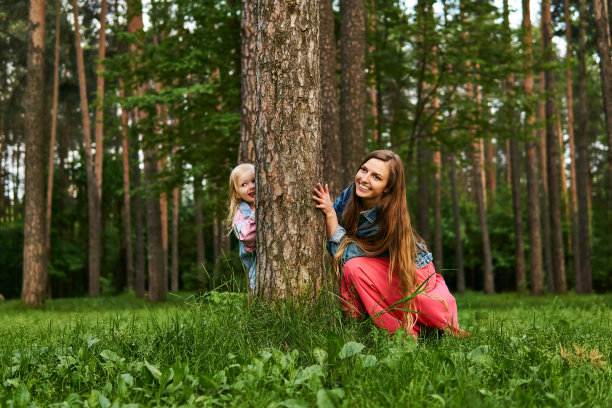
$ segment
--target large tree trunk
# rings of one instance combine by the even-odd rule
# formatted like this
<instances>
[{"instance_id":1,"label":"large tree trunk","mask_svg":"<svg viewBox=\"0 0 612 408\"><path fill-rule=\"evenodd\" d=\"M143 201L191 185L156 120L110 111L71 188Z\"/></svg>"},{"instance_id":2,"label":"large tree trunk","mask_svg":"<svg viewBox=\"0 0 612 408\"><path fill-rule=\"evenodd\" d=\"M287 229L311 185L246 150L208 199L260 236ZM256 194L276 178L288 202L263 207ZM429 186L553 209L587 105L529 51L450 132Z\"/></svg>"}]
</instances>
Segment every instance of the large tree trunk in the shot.
<instances>
[{"instance_id":1,"label":"large tree trunk","mask_svg":"<svg viewBox=\"0 0 612 408\"><path fill-rule=\"evenodd\" d=\"M323 179L328 183L330 192L333 198L337 197L341 191L345 188L342 165L342 148L340 136L340 122L337 91L338 86L337 79L337 51L334 24L334 12L332 6L332 0L320 0L320 52L321 110L321 135L323 150Z\"/></svg>"},{"instance_id":2,"label":"large tree trunk","mask_svg":"<svg viewBox=\"0 0 612 408\"><path fill-rule=\"evenodd\" d=\"M590 294L592 290L592 277L590 257L589 210L588 199L589 171L587 121L588 115L586 85L587 76L586 65L586 0L579 0L580 17L579 34L579 84L578 88L579 98L579 115L578 132L576 136L576 166L577 174L576 181L578 204L578 226L580 261L580 272L576 272L576 293ZM580 278L580 285L577 284Z\"/></svg>"},{"instance_id":3,"label":"large tree trunk","mask_svg":"<svg viewBox=\"0 0 612 408\"><path fill-rule=\"evenodd\" d=\"M134 268L132 242L131 219L130 175L129 162L128 118L128 111L122 106L121 116L122 126L122 153L123 175L124 203L124 227L126 251L126 282L128 290L134 290ZM119 79L119 88L120 96L123 100L125 96L125 91L122 79Z\"/></svg>"},{"instance_id":4,"label":"large tree trunk","mask_svg":"<svg viewBox=\"0 0 612 408\"><path fill-rule=\"evenodd\" d=\"M381 146L379 126L377 83L376 79L378 74L376 71L375 64L374 54L376 50L376 16L375 11L376 9L375 0L370 0L369 8L370 16L369 14L368 28L371 38L370 44L368 50L371 60L368 71L369 78L368 85L368 96L371 104L370 111L372 122L372 141L377 150Z\"/></svg>"},{"instance_id":5,"label":"large tree trunk","mask_svg":"<svg viewBox=\"0 0 612 408\"><path fill-rule=\"evenodd\" d=\"M240 141L238 163L253 163L255 158L254 145L254 132L256 112L255 111L255 85L256 79L255 74L254 10L255 0L242 0L241 21L241 130L241 137Z\"/></svg>"},{"instance_id":6,"label":"large tree trunk","mask_svg":"<svg viewBox=\"0 0 612 408\"><path fill-rule=\"evenodd\" d=\"M526 145L527 201L528 206L529 224L530 255L531 291L532 295L538 295L542 293L543 287L542 262L542 250L540 228L539 199L537 157L537 149L535 141L537 138L537 133L534 128L535 119L534 114L531 110L526 110L526 120L525 118L528 139ZM534 89L533 66L533 53L532 28L530 14L530 0L522 0L523 21L522 23L523 29L526 60L524 86L525 95L529 99L533 98Z\"/></svg>"},{"instance_id":7,"label":"large tree trunk","mask_svg":"<svg viewBox=\"0 0 612 408\"><path fill-rule=\"evenodd\" d=\"M341 91L340 118L340 132L342 139L343 161L344 166L343 173L343 185L347 185L351 182L359 164L365 153L365 125L364 121L366 97L365 68L365 0L341 0L340 4L341 12Z\"/></svg>"},{"instance_id":8,"label":"large tree trunk","mask_svg":"<svg viewBox=\"0 0 612 408\"><path fill-rule=\"evenodd\" d=\"M564 253L560 205L560 196L559 157L557 127L554 121L556 115L555 100L555 84L554 71L550 68L545 71L546 95L546 132L548 159L547 167L548 175L549 198L551 222L552 250L552 259L554 275L555 292L562 294L567 292L565 273ZM550 0L542 0L542 33L545 61L552 62L553 58L551 45L552 37L552 27L550 9Z\"/></svg>"},{"instance_id":9,"label":"large tree trunk","mask_svg":"<svg viewBox=\"0 0 612 408\"><path fill-rule=\"evenodd\" d=\"M600 59L600 70L603 100L608 142L608 167L610 175L610 179L612 184L612 60L610 48L610 37L608 15L604 7L604 0L593 0L594 17L597 36L597 48Z\"/></svg>"},{"instance_id":10,"label":"large tree trunk","mask_svg":"<svg viewBox=\"0 0 612 408\"><path fill-rule=\"evenodd\" d=\"M25 119L26 157L25 204L22 299L26 304L35 305L40 305L44 304L47 273L45 247L45 219L44 208L41 204L45 201L44 192L45 187L44 170L45 165L43 144L45 144L44 117L44 60L45 0L30 0L28 40L27 74Z\"/></svg>"},{"instance_id":11,"label":"large tree trunk","mask_svg":"<svg viewBox=\"0 0 612 408\"><path fill-rule=\"evenodd\" d=\"M164 280L164 259L162 235L160 200L158 194L154 193L153 185L156 179L157 171L157 161L154 149L150 147L145 151L145 186L147 193L146 203L147 211L147 253L149 280L148 293L148 301L165 301L167 289L167 280Z\"/></svg>"},{"instance_id":12,"label":"large tree trunk","mask_svg":"<svg viewBox=\"0 0 612 408\"><path fill-rule=\"evenodd\" d=\"M442 168L442 161L441 152L438 150L433 153L433 160L435 168L434 179L434 243L433 250L435 270L442 274L443 268L443 245L442 222L441 205L442 207L442 184L441 180Z\"/></svg>"},{"instance_id":13,"label":"large tree trunk","mask_svg":"<svg viewBox=\"0 0 612 408\"><path fill-rule=\"evenodd\" d=\"M94 158L92 157L91 134L91 130L85 78L85 71L83 53L81 45L81 39L77 0L72 0L75 29L75 42L77 57L77 61L79 88L82 118L83 124L83 135L85 155L85 163L87 176L89 221L88 225L89 229L88 233L89 237L89 295L93 297L99 296L100 292L100 222L101 218L96 175L94 167Z\"/></svg>"},{"instance_id":14,"label":"large tree trunk","mask_svg":"<svg viewBox=\"0 0 612 408\"><path fill-rule=\"evenodd\" d=\"M479 221L481 232L483 255L483 281L484 294L494 294L494 285L492 261L489 236L483 187L482 184L481 157L479 149L479 142L474 142L473 165L473 186L476 198L478 210Z\"/></svg>"},{"instance_id":15,"label":"large tree trunk","mask_svg":"<svg viewBox=\"0 0 612 408\"><path fill-rule=\"evenodd\" d=\"M304 295L312 298L318 296L323 280L323 262L324 221L312 202L312 187L322 178L321 161L322 151L320 121L319 1L302 1L298 4L272 0L260 0L257 4L256 31L257 85L256 168L257 196L256 200L257 236L257 268L255 293L262 298L278 298ZM364 106L363 58L365 44L361 41L361 56L358 60L361 67L361 80L354 83ZM361 16L361 31L363 39L363 3L356 2L353 10L344 6L344 12ZM356 117L345 112L345 118L360 119L360 134L363 141L363 107L361 117ZM310 228L303 228L303 219L311 220ZM348 43L354 42L347 35L342 41ZM354 81L355 77L345 72L347 77Z\"/></svg>"},{"instance_id":16,"label":"large tree trunk","mask_svg":"<svg viewBox=\"0 0 612 408\"><path fill-rule=\"evenodd\" d=\"M60 41L60 28L61 6L60 1L56 0L56 13L54 63L53 90L51 117L51 136L49 152L48 171L46 199L45 237L45 246L48 264L51 259L51 227L52 207L53 189L55 162L54 160L57 129L57 122L59 83L59 63ZM50 280L48 276L46 284L47 297L51 298L51 289ZM3 197L3 194L0 194L0 201Z\"/></svg>"},{"instance_id":17,"label":"large tree trunk","mask_svg":"<svg viewBox=\"0 0 612 408\"><path fill-rule=\"evenodd\" d=\"M569 137L570 159L571 208L571 223L572 229L571 233L573 245L572 247L574 268L576 279L576 290L578 291L581 256L580 253L578 231L578 217L576 181L575 141L574 128L573 97L572 63L571 64L572 49L570 7L570 0L564 0L565 33L566 43L566 55L565 59L566 67L567 117L567 124Z\"/></svg>"}]
</instances>

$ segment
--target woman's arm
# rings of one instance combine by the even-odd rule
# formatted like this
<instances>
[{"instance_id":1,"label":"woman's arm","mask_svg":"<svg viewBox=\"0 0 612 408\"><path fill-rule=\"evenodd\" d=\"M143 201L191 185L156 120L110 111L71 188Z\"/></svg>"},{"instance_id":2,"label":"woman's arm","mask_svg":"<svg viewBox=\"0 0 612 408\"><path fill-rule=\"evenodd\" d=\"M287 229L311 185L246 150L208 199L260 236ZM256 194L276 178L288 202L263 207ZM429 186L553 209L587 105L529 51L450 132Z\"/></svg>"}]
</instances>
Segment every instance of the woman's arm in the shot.
<instances>
[{"instance_id":1,"label":"woman's arm","mask_svg":"<svg viewBox=\"0 0 612 408\"><path fill-rule=\"evenodd\" d=\"M324 213L326 217L326 223L327 239L331 238L333 234L336 230L338 226L338 219L332 202L329 193L328 185L326 183L324 188L319 182L314 189L315 194L313 198L317 203L316 208L320 209Z\"/></svg>"}]
</instances>

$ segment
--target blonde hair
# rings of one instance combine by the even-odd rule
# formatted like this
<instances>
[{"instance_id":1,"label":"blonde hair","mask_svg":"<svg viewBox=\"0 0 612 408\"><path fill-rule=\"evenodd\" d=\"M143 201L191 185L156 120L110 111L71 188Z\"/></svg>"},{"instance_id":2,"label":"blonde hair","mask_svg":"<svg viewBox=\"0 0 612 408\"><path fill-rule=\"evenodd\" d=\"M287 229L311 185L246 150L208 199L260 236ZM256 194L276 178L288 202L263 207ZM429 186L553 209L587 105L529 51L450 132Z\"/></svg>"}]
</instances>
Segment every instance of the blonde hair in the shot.
<instances>
[{"instance_id":1,"label":"blonde hair","mask_svg":"<svg viewBox=\"0 0 612 408\"><path fill-rule=\"evenodd\" d=\"M229 193L230 205L228 215L226 219L226 224L228 229L228 233L231 232L233 219L240 205L242 200L238 191L237 181L238 177L246 171L249 170L256 171L253 165L249 163L243 163L235 167L230 174L229 183Z\"/></svg>"},{"instance_id":2,"label":"blonde hair","mask_svg":"<svg viewBox=\"0 0 612 408\"><path fill-rule=\"evenodd\" d=\"M362 161L359 167L371 159L377 159L386 163L389 170L389 177L385 192L375 208L377 213L375 223L378 227L378 231L374 236L357 237L359 219L360 213L364 210L362 200L356 194L356 189L354 184L351 197L341 217L341 225L345 228L347 235L339 247L334 257L334 269L338 275L342 267L342 256L345 248L351 243L357 244L367 256L379 256L389 250L390 263L389 272L389 282L391 282L393 274L397 276L403 298L409 298L418 287L415 262L416 258L416 242L424 243L412 228L411 221L407 206L404 168L400 156L389 150L378 150L370 153ZM410 328L417 322L412 313L405 313L406 327ZM401 308L411 309L414 304L414 298L410 298Z\"/></svg>"}]
</instances>

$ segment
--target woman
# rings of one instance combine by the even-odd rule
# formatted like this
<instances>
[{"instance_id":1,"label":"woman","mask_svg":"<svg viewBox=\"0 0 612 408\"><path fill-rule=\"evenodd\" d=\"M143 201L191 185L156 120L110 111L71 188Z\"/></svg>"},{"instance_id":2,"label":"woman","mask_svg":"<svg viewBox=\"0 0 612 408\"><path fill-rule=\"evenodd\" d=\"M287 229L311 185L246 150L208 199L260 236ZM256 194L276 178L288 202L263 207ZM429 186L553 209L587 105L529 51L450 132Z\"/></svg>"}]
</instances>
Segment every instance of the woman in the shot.
<instances>
[{"instance_id":1,"label":"woman","mask_svg":"<svg viewBox=\"0 0 612 408\"><path fill-rule=\"evenodd\" d=\"M367 155L360 165L353 183L332 203L327 186L316 185L313 198L326 217L327 249L334 258L334 266L342 265L342 282L341 295L344 307L353 318L366 313L372 317L376 325L392 333L402 327L416 338L419 332L428 329L439 329L456 334L462 334L458 324L456 303L441 276L435 272L431 256L422 240L413 232L407 205L403 164L398 155L389 150L376 150Z\"/></svg>"}]
</instances>

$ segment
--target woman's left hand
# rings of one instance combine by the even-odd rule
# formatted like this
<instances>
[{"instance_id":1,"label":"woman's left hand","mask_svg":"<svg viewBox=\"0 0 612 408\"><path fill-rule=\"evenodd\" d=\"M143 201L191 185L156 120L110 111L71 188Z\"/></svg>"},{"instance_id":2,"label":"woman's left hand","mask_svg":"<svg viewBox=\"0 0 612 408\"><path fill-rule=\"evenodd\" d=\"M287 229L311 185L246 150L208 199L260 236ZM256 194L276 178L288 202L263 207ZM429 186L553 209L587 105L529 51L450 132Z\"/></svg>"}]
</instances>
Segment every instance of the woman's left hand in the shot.
<instances>
[{"instance_id":1,"label":"woman's left hand","mask_svg":"<svg viewBox=\"0 0 612 408\"><path fill-rule=\"evenodd\" d=\"M318 203L315 208L321 209L326 216L326 217L335 216L335 210L332 203L327 183L324 187L318 182L314 189L315 194L312 199Z\"/></svg>"}]
</instances>

